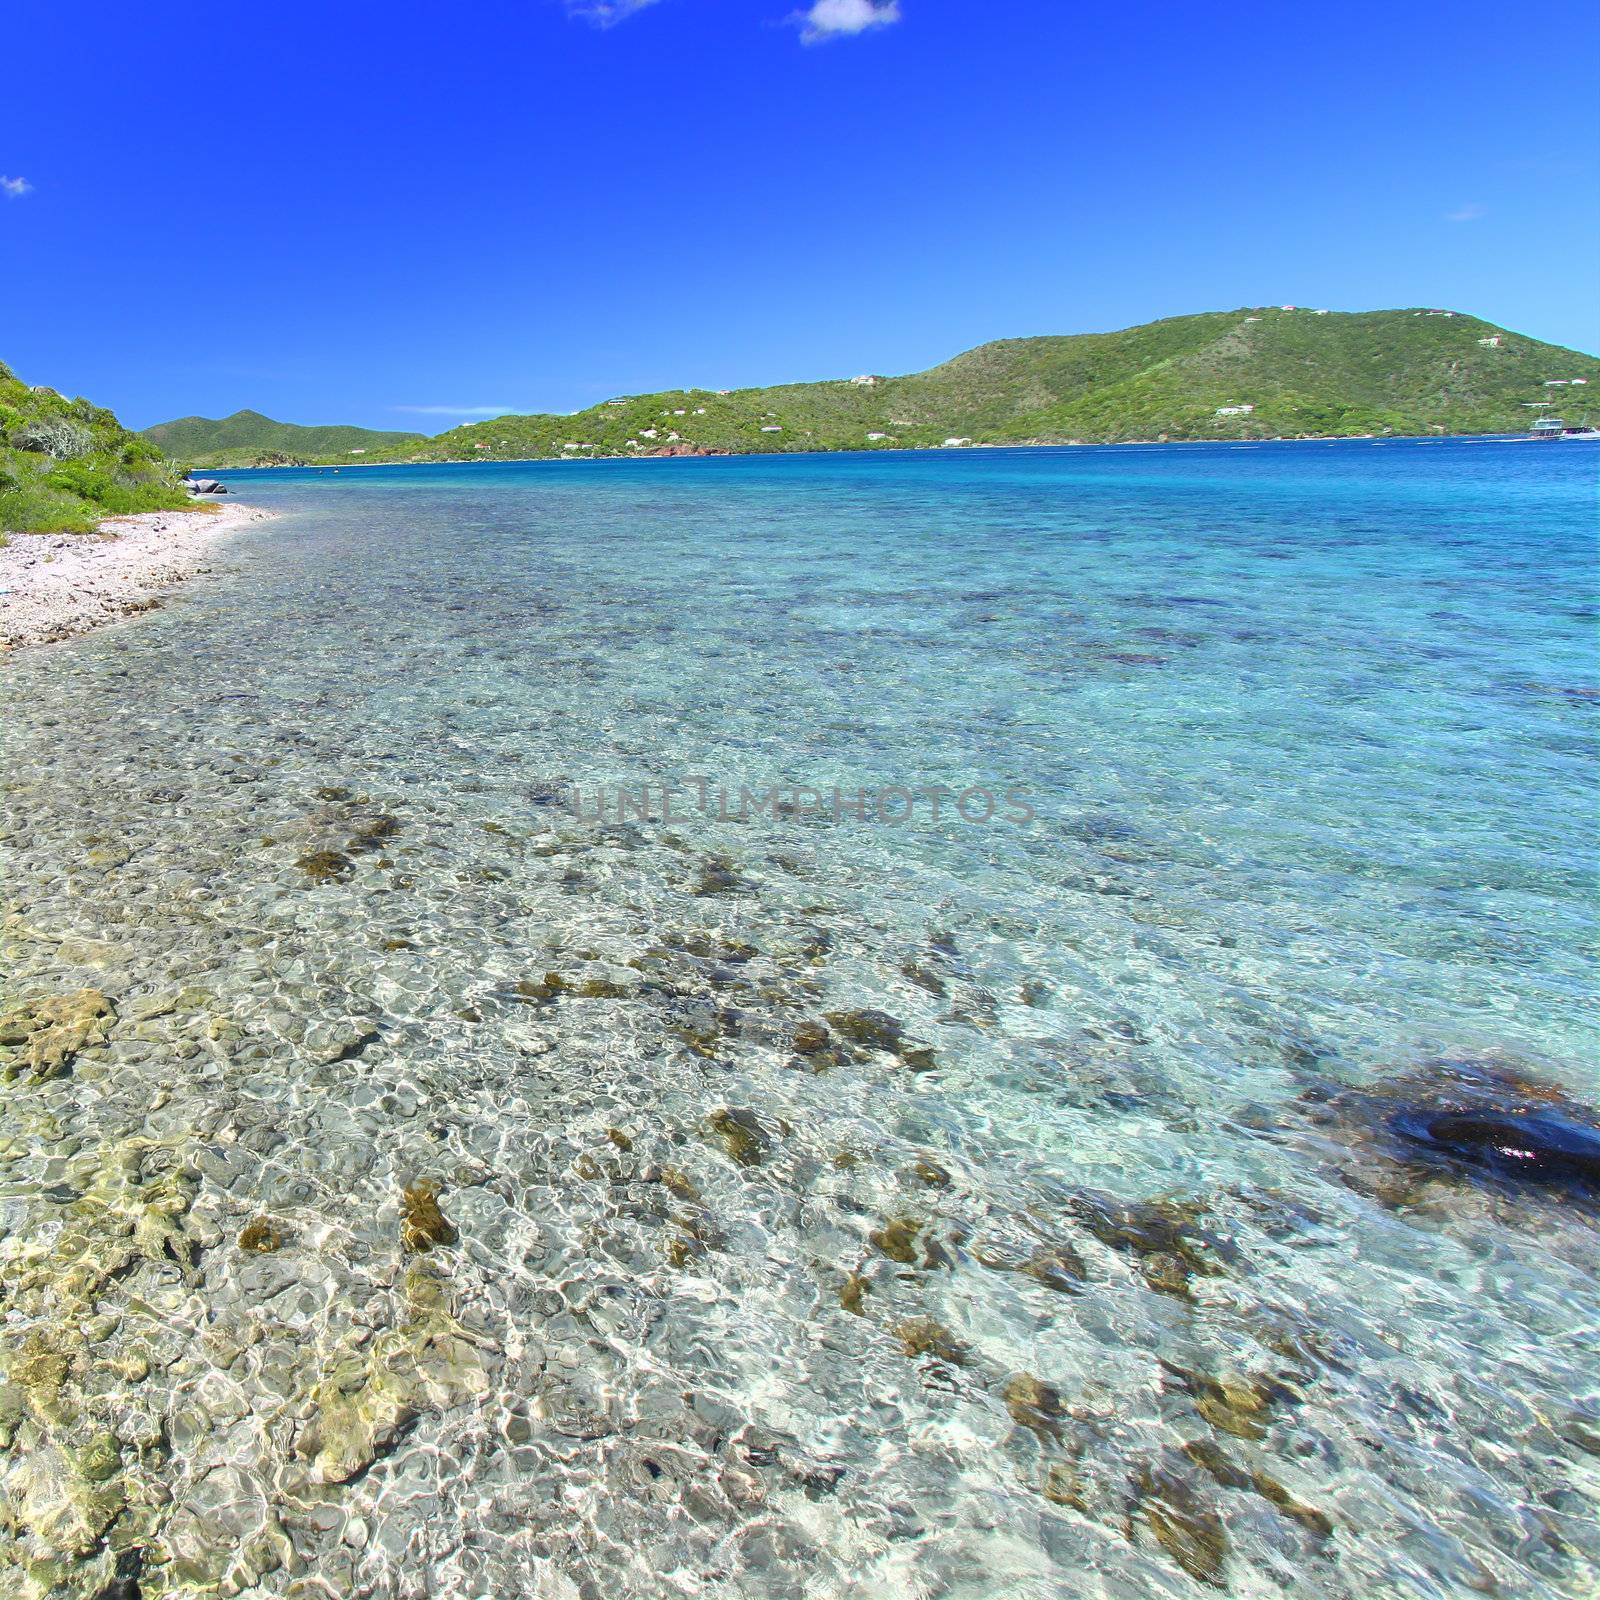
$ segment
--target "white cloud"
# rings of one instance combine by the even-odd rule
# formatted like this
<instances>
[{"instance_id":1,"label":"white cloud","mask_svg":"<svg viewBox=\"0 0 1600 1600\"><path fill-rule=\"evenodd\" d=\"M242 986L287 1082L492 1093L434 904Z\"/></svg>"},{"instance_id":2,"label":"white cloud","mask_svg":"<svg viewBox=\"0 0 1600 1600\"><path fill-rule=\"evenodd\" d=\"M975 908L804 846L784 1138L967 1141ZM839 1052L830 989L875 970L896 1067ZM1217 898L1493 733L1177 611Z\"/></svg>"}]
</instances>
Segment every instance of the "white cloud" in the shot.
<instances>
[{"instance_id":1,"label":"white cloud","mask_svg":"<svg viewBox=\"0 0 1600 1600\"><path fill-rule=\"evenodd\" d=\"M410 414L430 416L497 417L517 413L518 408L507 405L470 407L443 405L421 405L397 404L390 406L391 410Z\"/></svg>"},{"instance_id":2,"label":"white cloud","mask_svg":"<svg viewBox=\"0 0 1600 1600\"><path fill-rule=\"evenodd\" d=\"M1469 203L1447 214L1447 220L1460 223L1475 221L1483 217L1486 213L1486 209L1483 205L1476 203Z\"/></svg>"},{"instance_id":3,"label":"white cloud","mask_svg":"<svg viewBox=\"0 0 1600 1600\"><path fill-rule=\"evenodd\" d=\"M9 199L20 199L31 191L32 186L25 178L0 176L0 191Z\"/></svg>"},{"instance_id":4,"label":"white cloud","mask_svg":"<svg viewBox=\"0 0 1600 1600\"><path fill-rule=\"evenodd\" d=\"M614 26L653 4L658 0L562 0L569 18L583 20L598 28L604 29Z\"/></svg>"},{"instance_id":5,"label":"white cloud","mask_svg":"<svg viewBox=\"0 0 1600 1600\"><path fill-rule=\"evenodd\" d=\"M813 44L837 38L857 35L871 28L885 26L898 22L902 18L898 0L816 0L807 10L794 13L790 20L801 26L802 43Z\"/></svg>"}]
</instances>

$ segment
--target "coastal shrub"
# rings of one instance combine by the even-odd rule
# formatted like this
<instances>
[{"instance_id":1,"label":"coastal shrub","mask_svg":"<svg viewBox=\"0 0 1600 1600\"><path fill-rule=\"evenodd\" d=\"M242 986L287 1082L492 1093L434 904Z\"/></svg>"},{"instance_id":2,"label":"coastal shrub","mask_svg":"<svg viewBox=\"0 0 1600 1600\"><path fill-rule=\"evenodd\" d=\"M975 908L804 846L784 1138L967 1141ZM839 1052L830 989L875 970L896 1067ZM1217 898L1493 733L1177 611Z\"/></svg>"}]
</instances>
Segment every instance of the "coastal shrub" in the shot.
<instances>
[{"instance_id":1,"label":"coastal shrub","mask_svg":"<svg viewBox=\"0 0 1600 1600\"><path fill-rule=\"evenodd\" d=\"M123 429L111 412L84 399L67 400L49 387L25 385L0 363L0 529L23 533L90 530L104 516L182 507L189 503L174 464L166 459L155 442Z\"/></svg>"},{"instance_id":2,"label":"coastal shrub","mask_svg":"<svg viewBox=\"0 0 1600 1600\"><path fill-rule=\"evenodd\" d=\"M173 485L163 472L148 464L136 469L128 469L115 460L100 456L91 456L57 465L48 473L46 481L50 488L92 503L111 515L124 515L165 508L173 503Z\"/></svg>"},{"instance_id":3,"label":"coastal shrub","mask_svg":"<svg viewBox=\"0 0 1600 1600\"><path fill-rule=\"evenodd\" d=\"M8 430L8 441L14 448L46 455L57 460L69 460L89 453L94 449L95 439L90 428L64 417L44 416L25 421Z\"/></svg>"},{"instance_id":4,"label":"coastal shrub","mask_svg":"<svg viewBox=\"0 0 1600 1600\"><path fill-rule=\"evenodd\" d=\"M0 490L0 530L27 533L72 532L86 531L93 526L95 518L79 501L45 488L17 487Z\"/></svg>"}]
</instances>

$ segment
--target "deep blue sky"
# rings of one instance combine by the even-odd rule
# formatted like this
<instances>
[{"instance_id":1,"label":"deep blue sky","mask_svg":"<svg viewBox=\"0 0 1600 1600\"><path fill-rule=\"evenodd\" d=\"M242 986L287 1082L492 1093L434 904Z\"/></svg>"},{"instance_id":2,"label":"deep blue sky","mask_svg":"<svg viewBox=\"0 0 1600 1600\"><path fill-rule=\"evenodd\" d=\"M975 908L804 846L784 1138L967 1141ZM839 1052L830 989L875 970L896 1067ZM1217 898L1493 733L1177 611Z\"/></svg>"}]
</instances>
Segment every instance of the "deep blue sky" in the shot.
<instances>
[{"instance_id":1,"label":"deep blue sky","mask_svg":"<svg viewBox=\"0 0 1600 1600\"><path fill-rule=\"evenodd\" d=\"M1178 313L1284 300L1348 309L1427 303L1464 309L1544 339L1600 350L1600 56L1580 9L1522 14L1480 3L1271 8L1071 4L1066 0L898 0L898 20L807 44L788 0L612 0L633 15L598 27L576 0L152 2L11 0L4 23L0 175L32 186L0 201L0 356L25 377L113 405L131 425L250 406L286 420L437 430L462 418L395 408L574 409L618 392L916 370L992 337L1110 329ZM821 0L860 19L874 0Z\"/></svg>"}]
</instances>

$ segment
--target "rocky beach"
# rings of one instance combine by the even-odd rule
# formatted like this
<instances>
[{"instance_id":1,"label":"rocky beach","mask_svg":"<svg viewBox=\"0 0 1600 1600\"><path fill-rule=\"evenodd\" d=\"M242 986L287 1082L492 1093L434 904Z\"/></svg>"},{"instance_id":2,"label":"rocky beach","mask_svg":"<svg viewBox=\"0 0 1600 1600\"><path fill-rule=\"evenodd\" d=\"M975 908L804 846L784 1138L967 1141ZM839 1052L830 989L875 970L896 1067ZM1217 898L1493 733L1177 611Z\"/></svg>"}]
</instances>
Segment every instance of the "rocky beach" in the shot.
<instances>
[{"instance_id":1,"label":"rocky beach","mask_svg":"<svg viewBox=\"0 0 1600 1600\"><path fill-rule=\"evenodd\" d=\"M108 519L93 534L11 534L0 548L0 650L60 641L159 606L163 591L206 570L206 563L220 538L270 515L262 509L230 502L224 505L202 504L192 511L161 511Z\"/></svg>"}]
</instances>

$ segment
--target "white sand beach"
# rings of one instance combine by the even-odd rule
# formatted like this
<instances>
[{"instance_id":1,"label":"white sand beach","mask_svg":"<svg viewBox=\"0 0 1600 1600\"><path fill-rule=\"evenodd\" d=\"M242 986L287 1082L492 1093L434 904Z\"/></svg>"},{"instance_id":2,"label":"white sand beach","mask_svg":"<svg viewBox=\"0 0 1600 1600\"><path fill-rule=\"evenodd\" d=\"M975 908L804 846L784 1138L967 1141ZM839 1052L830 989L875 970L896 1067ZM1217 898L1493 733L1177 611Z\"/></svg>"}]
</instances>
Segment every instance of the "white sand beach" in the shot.
<instances>
[{"instance_id":1,"label":"white sand beach","mask_svg":"<svg viewBox=\"0 0 1600 1600\"><path fill-rule=\"evenodd\" d=\"M204 571L214 544L225 535L273 514L257 507L231 503L188 511L165 511L107 519L94 534L10 534L0 553L0 650L59 641L159 605L161 591Z\"/></svg>"}]
</instances>

